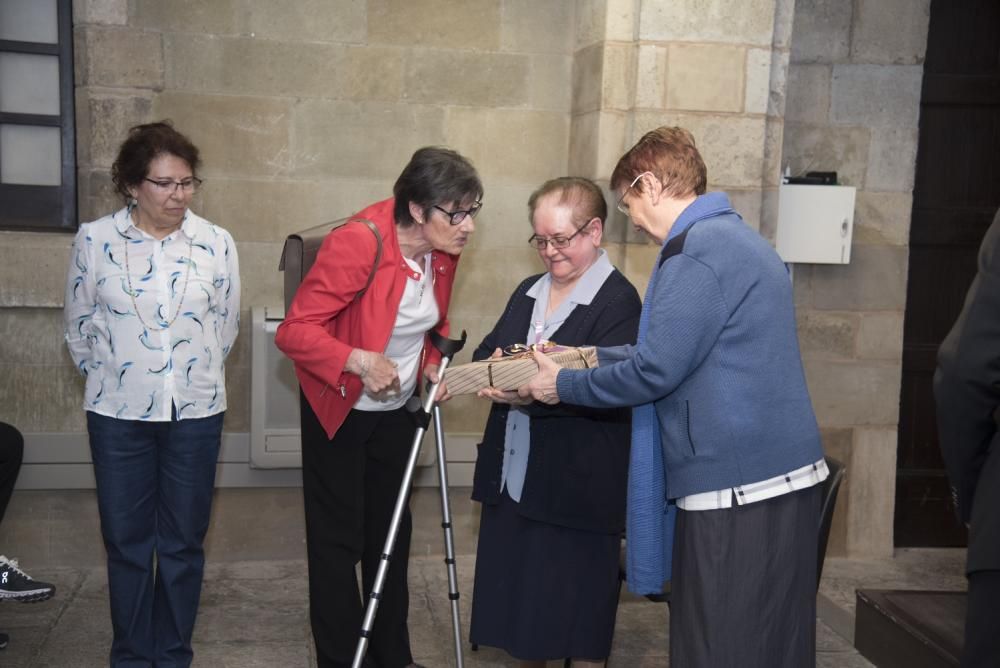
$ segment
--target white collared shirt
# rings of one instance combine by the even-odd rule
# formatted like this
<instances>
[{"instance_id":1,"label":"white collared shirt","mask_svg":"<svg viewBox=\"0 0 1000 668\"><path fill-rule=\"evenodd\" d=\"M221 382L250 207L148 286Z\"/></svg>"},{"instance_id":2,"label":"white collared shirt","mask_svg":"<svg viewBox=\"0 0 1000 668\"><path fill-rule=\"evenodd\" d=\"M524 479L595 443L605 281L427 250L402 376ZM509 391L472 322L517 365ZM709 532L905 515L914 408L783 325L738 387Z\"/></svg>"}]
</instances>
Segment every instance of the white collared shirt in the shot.
<instances>
[{"instance_id":1,"label":"white collared shirt","mask_svg":"<svg viewBox=\"0 0 1000 668\"><path fill-rule=\"evenodd\" d=\"M730 508L735 497L738 506L765 500L820 484L829 474L828 466L823 458L816 462L763 481L730 488L688 495L677 500L677 508L688 511L713 510Z\"/></svg>"},{"instance_id":2,"label":"white collared shirt","mask_svg":"<svg viewBox=\"0 0 1000 668\"><path fill-rule=\"evenodd\" d=\"M70 354L86 380L84 409L123 420L170 421L174 406L178 419L207 417L226 410L225 359L235 341L239 329L240 285L237 251L230 233L188 211L180 228L160 241L135 227L126 208L80 227L71 251L64 310L65 335Z\"/></svg>"}]
</instances>

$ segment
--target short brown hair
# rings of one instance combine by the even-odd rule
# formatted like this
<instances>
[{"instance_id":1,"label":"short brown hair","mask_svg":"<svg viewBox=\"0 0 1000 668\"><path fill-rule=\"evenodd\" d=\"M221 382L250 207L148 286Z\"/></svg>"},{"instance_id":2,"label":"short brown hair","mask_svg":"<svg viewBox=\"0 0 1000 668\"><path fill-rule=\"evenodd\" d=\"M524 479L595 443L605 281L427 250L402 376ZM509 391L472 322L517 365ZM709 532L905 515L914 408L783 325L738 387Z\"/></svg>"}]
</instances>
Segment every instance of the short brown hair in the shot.
<instances>
[{"instance_id":1,"label":"short brown hair","mask_svg":"<svg viewBox=\"0 0 1000 668\"><path fill-rule=\"evenodd\" d=\"M173 155L186 162L195 176L201 162L198 149L187 137L175 129L169 119L140 125L130 128L128 135L121 145L111 172L113 182L117 191L128 202L131 198L128 188L141 184L148 174L150 163L159 156L165 154Z\"/></svg>"},{"instance_id":2,"label":"short brown hair","mask_svg":"<svg viewBox=\"0 0 1000 668\"><path fill-rule=\"evenodd\" d=\"M534 213L539 201L550 194L559 193L558 203L562 205L571 204L573 211L574 224L579 227L597 216L603 225L607 217L607 205L600 187L588 178L567 176L548 180L532 193L528 200L529 216L529 223L533 218Z\"/></svg>"},{"instance_id":3,"label":"short brown hair","mask_svg":"<svg viewBox=\"0 0 1000 668\"><path fill-rule=\"evenodd\" d=\"M646 133L618 162L612 174L610 185L615 190L627 185L640 174L648 171L657 177L664 186L664 193L672 197L685 197L692 194L701 195L706 192L707 178L707 169L691 132L683 128L664 126ZM641 191L642 185L641 179L635 186Z\"/></svg>"}]
</instances>

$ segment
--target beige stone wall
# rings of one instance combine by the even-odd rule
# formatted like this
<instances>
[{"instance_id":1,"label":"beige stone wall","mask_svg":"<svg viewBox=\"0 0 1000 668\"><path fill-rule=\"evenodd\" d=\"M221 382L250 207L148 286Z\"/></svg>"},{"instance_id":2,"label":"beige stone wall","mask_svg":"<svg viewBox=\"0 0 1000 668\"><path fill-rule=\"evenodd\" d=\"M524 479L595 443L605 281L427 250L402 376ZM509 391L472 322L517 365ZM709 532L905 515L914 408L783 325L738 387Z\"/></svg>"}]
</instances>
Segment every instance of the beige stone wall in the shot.
<instances>
[{"instance_id":1,"label":"beige stone wall","mask_svg":"<svg viewBox=\"0 0 1000 668\"><path fill-rule=\"evenodd\" d=\"M707 163L710 189L727 191L749 225L758 230L764 207L778 183L785 85L793 12L793 0L757 0L735 3L725 0L685 0L678 2L627 0L581 3L573 77L573 116L570 143L570 171L592 177L606 186L619 156L647 131L662 125L680 125L691 129ZM610 221L608 234L620 265L640 290L644 290L656 249L617 212Z\"/></svg>"},{"instance_id":2,"label":"beige stone wall","mask_svg":"<svg viewBox=\"0 0 1000 668\"><path fill-rule=\"evenodd\" d=\"M823 431L826 451L846 462L848 474L835 517L830 544L832 552L857 556L892 554L897 432L909 233L915 163L920 90L930 4L928 0L860 0L853 2L797 0L789 66L782 163L795 174L811 170L837 170L842 183L858 188L851 264L846 266L796 265L795 279L800 335L811 393Z\"/></svg>"},{"instance_id":3,"label":"beige stone wall","mask_svg":"<svg viewBox=\"0 0 1000 668\"><path fill-rule=\"evenodd\" d=\"M414 148L445 143L470 156L482 172L487 194L473 243L464 255L451 318L475 345L494 321L516 282L541 266L527 244L526 198L542 180L571 171L606 183L618 158L643 132L665 123L691 128L708 162L710 188L727 190L749 225L772 237L780 170L834 169L859 190L852 264L795 268L802 350L827 452L846 460L850 471L830 542L833 553L866 555L890 552L906 259L922 58L929 0L739 0L299 0L282 4L262 0L74 0L80 219L90 220L116 207L107 172L128 126L169 116L202 147L206 185L194 208L233 233L240 247L246 306L281 306L281 281L276 266L282 238L292 230L346 214L390 192L393 180ZM67 236L0 232L0 417L30 432L83 432L80 383L61 342L62 283L70 240ZM643 292L656 249L614 214L605 233L613 259ZM248 431L250 338L243 332L230 363L228 434ZM448 405L444 421L450 432L477 432L485 419L485 404L466 397Z\"/></svg>"},{"instance_id":4,"label":"beige stone wall","mask_svg":"<svg viewBox=\"0 0 1000 668\"><path fill-rule=\"evenodd\" d=\"M276 268L282 241L289 232L348 214L391 193L392 184L413 151L423 145L448 145L471 157L486 184L485 205L472 246L465 252L451 316L455 326L468 329L473 346L495 319L518 280L541 267L527 244L526 200L532 189L545 179L566 173L570 124L570 85L573 67L575 3L558 0L419 0L298 0L286 4L262 0L178 1L77 0L74 4L80 221L92 220L120 206L110 188L109 168L128 126L167 116L202 149L206 185L193 204L196 211L233 232L239 247L245 307L282 305L281 278ZM0 232L0 258L8 260L0 287L0 327L6 334L0 370L0 417L29 432L84 431L81 385L61 344L60 311L70 236ZM249 330L245 328L228 366L229 404L225 430L246 433L249 425ZM449 429L479 431L485 414L479 402L464 399L449 409Z\"/></svg>"}]
</instances>

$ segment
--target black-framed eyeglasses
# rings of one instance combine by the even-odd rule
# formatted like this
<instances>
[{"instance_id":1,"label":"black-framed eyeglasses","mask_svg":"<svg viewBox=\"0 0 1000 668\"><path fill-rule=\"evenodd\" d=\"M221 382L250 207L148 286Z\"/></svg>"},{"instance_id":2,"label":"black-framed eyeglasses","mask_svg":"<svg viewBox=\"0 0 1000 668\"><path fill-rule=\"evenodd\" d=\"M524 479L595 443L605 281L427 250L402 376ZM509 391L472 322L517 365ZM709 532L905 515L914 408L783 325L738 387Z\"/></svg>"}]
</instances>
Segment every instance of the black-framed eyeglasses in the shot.
<instances>
[{"instance_id":1,"label":"black-framed eyeglasses","mask_svg":"<svg viewBox=\"0 0 1000 668\"><path fill-rule=\"evenodd\" d=\"M433 205L433 208L443 213L449 217L449 223L453 226L461 224L467 216L474 218L482 208L482 201L477 201L468 209L462 210L449 211L438 205Z\"/></svg>"},{"instance_id":2,"label":"black-framed eyeglasses","mask_svg":"<svg viewBox=\"0 0 1000 668\"><path fill-rule=\"evenodd\" d=\"M630 213L628 205L624 203L624 199L629 192L643 176L647 175L647 174L652 176L652 172L646 171L637 176L623 192L617 201L616 206L618 211L628 216Z\"/></svg>"},{"instance_id":3,"label":"black-framed eyeglasses","mask_svg":"<svg viewBox=\"0 0 1000 668\"><path fill-rule=\"evenodd\" d=\"M539 251L545 250L550 245L556 249L562 249L568 247L576 237L589 227L592 221L588 221L587 223L577 229L575 233L568 237L556 236L549 238L544 237L534 234L528 239L528 243Z\"/></svg>"},{"instance_id":4,"label":"black-framed eyeglasses","mask_svg":"<svg viewBox=\"0 0 1000 668\"><path fill-rule=\"evenodd\" d=\"M165 193L163 194L176 192L178 188L185 193L193 193L202 185L203 181L195 176L181 181L176 181L169 179L156 179L144 178L144 180L152 184L158 192Z\"/></svg>"}]
</instances>

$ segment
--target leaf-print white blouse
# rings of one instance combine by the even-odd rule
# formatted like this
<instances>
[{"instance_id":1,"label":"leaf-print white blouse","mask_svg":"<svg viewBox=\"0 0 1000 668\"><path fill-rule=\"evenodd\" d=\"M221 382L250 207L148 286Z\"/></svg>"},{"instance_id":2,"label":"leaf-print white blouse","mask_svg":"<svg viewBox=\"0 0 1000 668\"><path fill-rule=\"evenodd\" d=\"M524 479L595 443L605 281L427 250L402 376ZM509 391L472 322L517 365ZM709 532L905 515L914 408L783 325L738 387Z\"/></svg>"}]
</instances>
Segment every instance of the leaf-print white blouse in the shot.
<instances>
[{"instance_id":1,"label":"leaf-print white blouse","mask_svg":"<svg viewBox=\"0 0 1000 668\"><path fill-rule=\"evenodd\" d=\"M123 420L170 421L173 406L179 419L208 417L226 409L224 360L238 335L241 286L235 242L227 231L188 211L180 228L160 241L135 227L126 208L91 223L81 225L72 247L64 307L65 334L71 357L87 379L83 409Z\"/></svg>"}]
</instances>

